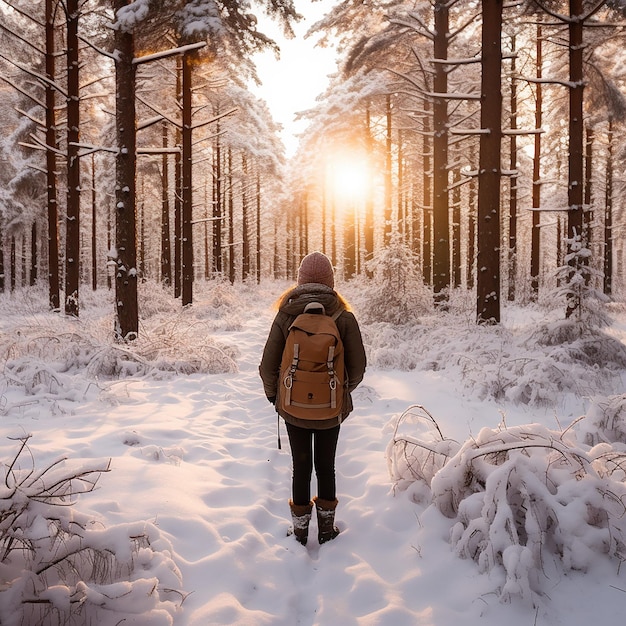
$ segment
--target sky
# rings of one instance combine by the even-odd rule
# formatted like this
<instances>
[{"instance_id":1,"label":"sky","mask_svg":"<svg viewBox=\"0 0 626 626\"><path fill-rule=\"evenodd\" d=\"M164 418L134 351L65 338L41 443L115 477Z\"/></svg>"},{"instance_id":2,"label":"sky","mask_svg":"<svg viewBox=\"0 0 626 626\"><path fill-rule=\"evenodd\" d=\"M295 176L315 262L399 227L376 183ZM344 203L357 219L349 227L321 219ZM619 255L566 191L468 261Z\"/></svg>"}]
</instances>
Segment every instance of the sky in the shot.
<instances>
[{"instance_id":1,"label":"sky","mask_svg":"<svg viewBox=\"0 0 626 626\"><path fill-rule=\"evenodd\" d=\"M335 51L331 48L316 47L317 37L305 38L305 34L313 24L321 18L333 1L311 2L307 0L296 0L296 9L306 18L294 26L296 38L289 40L284 39L279 29L266 17L259 15L259 29L273 38L281 46L281 56L277 61L272 51L257 55L254 59L262 85L258 86L251 85L252 92L267 102L275 120L284 127L282 137L286 147L287 156L294 155L298 141L295 135L304 131L307 122L296 122L294 118L296 113L312 108L318 95L324 91L328 83L328 76L336 70Z\"/></svg>"}]
</instances>

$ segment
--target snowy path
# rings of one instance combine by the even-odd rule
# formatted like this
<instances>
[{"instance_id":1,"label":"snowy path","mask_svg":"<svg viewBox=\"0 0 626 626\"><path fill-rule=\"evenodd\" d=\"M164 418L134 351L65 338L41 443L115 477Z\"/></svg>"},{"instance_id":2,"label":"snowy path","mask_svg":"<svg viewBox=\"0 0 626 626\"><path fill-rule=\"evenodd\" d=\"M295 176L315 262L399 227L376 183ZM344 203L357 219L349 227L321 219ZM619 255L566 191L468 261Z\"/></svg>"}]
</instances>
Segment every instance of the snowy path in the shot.
<instances>
[{"instance_id":1,"label":"snowy path","mask_svg":"<svg viewBox=\"0 0 626 626\"><path fill-rule=\"evenodd\" d=\"M153 521L170 541L188 594L175 623L179 626L291 626L297 624L308 626L474 626L588 625L598 604L619 624L625 595L605 583L591 587L584 576L554 583L555 610L499 604L492 593L494 581L479 574L474 563L455 558L448 543L449 522L431 510L419 521L417 507L406 492L395 494L388 475L384 452L391 436L389 420L412 404L420 403L433 410L446 435L461 438L483 426L495 427L501 418L497 406L467 400L435 372L381 372L370 369L355 396L356 410L342 428L337 457L339 538L319 548L314 525L307 549L286 534L289 527L290 459L285 428L281 427L283 451L276 449L276 415L264 397L256 369L272 316L270 311L247 320L241 329L222 333L220 338L240 347L238 374L181 376L166 380L126 380L105 385L99 394L91 387L84 399L52 406L34 403L19 414L14 411L3 421L6 434L32 432L31 447L39 465L62 454L74 459L111 458L111 472L102 476L98 489L80 500L80 510L94 512L106 526L138 520ZM529 418L523 413L508 416L509 423Z\"/></svg>"},{"instance_id":2,"label":"snowy path","mask_svg":"<svg viewBox=\"0 0 626 626\"><path fill-rule=\"evenodd\" d=\"M54 432L46 424L33 440L42 452L54 441L57 451L76 457L112 457L111 473L103 476L98 491L82 501L111 524L142 518L156 523L172 543L183 578L184 589L189 593L177 625L262 624L416 624L415 615L424 610L424 599L417 589L418 552L410 543L417 526L414 506L404 498L392 498L384 453L390 435L382 432L394 409L367 382L356 397L360 408L342 428L337 461L339 498L338 523L343 532L336 541L320 549L313 526L307 550L286 535L289 527L290 459L285 428L281 425L283 451L277 450L275 413L265 400L256 369L271 318L270 314L248 321L241 331L228 334L242 349L237 375L179 377L164 381L120 381L108 389L98 402L83 405L72 414L60 416ZM382 404L385 414L376 414Z\"/></svg>"}]
</instances>

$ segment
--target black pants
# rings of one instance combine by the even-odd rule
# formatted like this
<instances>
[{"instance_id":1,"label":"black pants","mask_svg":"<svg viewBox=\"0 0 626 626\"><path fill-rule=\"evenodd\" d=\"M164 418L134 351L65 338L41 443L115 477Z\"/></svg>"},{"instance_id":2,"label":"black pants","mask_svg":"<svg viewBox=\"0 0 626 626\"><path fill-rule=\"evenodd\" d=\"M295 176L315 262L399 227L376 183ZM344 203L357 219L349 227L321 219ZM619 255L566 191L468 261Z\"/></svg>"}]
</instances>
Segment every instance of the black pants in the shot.
<instances>
[{"instance_id":1,"label":"black pants","mask_svg":"<svg viewBox=\"0 0 626 626\"><path fill-rule=\"evenodd\" d=\"M292 453L293 472L292 483L292 498L295 505L307 505L311 498L311 477L314 466L316 474L319 498L332 501L336 498L335 457L340 427L339 425L331 429L323 430L306 429L287 424L287 430Z\"/></svg>"}]
</instances>

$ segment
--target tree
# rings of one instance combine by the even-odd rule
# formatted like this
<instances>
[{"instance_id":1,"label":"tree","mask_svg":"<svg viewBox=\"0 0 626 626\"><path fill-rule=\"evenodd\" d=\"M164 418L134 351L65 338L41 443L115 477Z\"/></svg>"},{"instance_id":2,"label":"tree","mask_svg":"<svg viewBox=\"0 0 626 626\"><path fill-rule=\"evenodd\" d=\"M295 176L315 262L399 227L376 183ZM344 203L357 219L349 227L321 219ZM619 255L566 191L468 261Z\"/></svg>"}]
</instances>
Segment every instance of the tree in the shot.
<instances>
[{"instance_id":1,"label":"tree","mask_svg":"<svg viewBox=\"0 0 626 626\"><path fill-rule=\"evenodd\" d=\"M477 265L477 319L479 323L500 323L500 199L502 119L502 103L501 82L502 62L501 39L503 2L499 0L484 0L482 4L482 67L481 90L481 127L478 184L478 242Z\"/></svg>"},{"instance_id":2,"label":"tree","mask_svg":"<svg viewBox=\"0 0 626 626\"><path fill-rule=\"evenodd\" d=\"M66 100L67 122L67 189L66 212L66 234L65 311L66 315L79 316L80 248L80 197L81 185L79 147L80 137L80 87L79 40L78 36L80 12L81 8L79 0L66 0L66 39L67 93Z\"/></svg>"},{"instance_id":3,"label":"tree","mask_svg":"<svg viewBox=\"0 0 626 626\"><path fill-rule=\"evenodd\" d=\"M136 80L135 48L132 26L124 20L128 0L114 0L113 5L116 17L114 33L116 81L116 138L117 142L115 195L116 217L115 280L116 317L115 328L116 340L127 341L135 339L138 335L137 264L136 239L136 160L137 156L136 143L136 106L135 102Z\"/></svg>"}]
</instances>

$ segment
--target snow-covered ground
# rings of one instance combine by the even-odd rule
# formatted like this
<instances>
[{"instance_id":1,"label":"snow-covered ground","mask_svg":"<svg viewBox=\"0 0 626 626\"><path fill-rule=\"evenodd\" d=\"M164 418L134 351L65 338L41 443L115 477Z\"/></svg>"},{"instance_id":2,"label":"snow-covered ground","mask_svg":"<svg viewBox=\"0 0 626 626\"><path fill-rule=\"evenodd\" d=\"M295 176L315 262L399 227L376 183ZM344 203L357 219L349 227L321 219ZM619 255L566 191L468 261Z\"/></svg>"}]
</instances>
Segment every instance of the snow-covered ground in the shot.
<instances>
[{"instance_id":1,"label":"snow-covered ground","mask_svg":"<svg viewBox=\"0 0 626 626\"><path fill-rule=\"evenodd\" d=\"M388 452L398 419L409 406L419 404L433 416L445 439L455 440L450 455L486 428L498 432L526 424L531 432L561 432L590 408L590 397L621 393L622 372L591 364L575 367L561 357L560 369L508 333L538 322L544 314L539 309L506 311L504 329L479 329L452 313L438 326L432 317L405 331L381 324L362 325L371 361L363 384L355 394L355 412L342 427L337 458L339 538L320 547L313 529L306 549L289 536L290 459L284 425L281 430L283 450L277 450L275 413L264 397L256 368L274 312L271 306L286 285L269 283L262 286L206 288L190 310L181 311L151 288L142 297L144 318L138 347L124 355L106 344L112 325L112 306L106 293L87 294L78 322L45 311L45 296L1 296L0 347L2 351L0 460L3 464L3 499L31 468L42 469L65 456L58 468L106 468L93 491L84 494L58 515L77 517L83 541L114 555L129 571L111 571L101 581L72 587L71 572L25 576L22 551L5 553L7 536L0 546L5 557L0 569L0 623L19 625L25 599L46 598L47 604L29 604L24 623L62 623L72 605L76 623L206 626L210 625L431 626L508 626L620 624L626 609L626 579L617 559L589 548L584 520L568 525L574 534L580 531L580 568L562 567L545 545L540 580L531 579L531 593L503 593L502 567L486 568L470 558L460 558L450 538L459 534L458 519L448 517L428 501L431 487L407 476L397 484L391 479ZM545 398L532 398L533 376L546 378ZM617 310L610 333L622 341L624 315ZM147 537L142 549L129 556L126 544L138 534ZM42 561L45 568L64 547L56 545ZM41 538L51 525L31 519ZM11 465L26 436L28 449ZM506 364L525 360L523 372ZM617 538L624 520L616 520L614 533ZM0 516L0 529L6 533L6 519ZM83 609L70 602L83 597Z\"/></svg>"}]
</instances>

